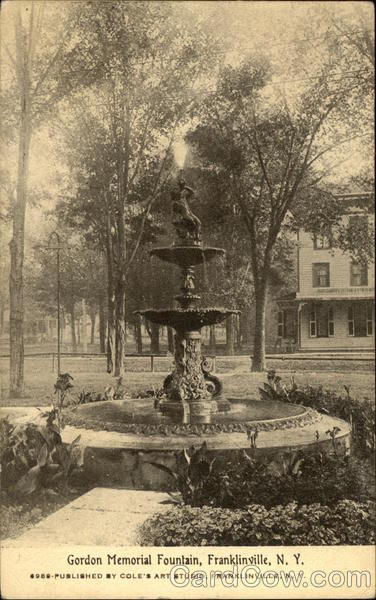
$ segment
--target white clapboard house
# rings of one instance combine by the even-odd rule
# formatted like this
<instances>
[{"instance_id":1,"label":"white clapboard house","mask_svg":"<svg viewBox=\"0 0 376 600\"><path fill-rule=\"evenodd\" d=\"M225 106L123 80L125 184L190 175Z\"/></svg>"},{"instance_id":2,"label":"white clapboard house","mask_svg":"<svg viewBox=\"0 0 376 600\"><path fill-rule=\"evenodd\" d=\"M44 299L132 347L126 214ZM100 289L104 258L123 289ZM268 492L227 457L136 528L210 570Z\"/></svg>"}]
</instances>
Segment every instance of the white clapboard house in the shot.
<instances>
[{"instance_id":1,"label":"white clapboard house","mask_svg":"<svg viewBox=\"0 0 376 600\"><path fill-rule=\"evenodd\" d=\"M281 344L296 350L305 351L323 351L372 350L375 344L374 301L374 264L369 264L367 268L353 261L349 254L331 246L330 235L315 236L301 229L298 234L297 254L298 283L296 292L279 299L278 334ZM342 218L349 221L350 225L359 219L366 219L370 224L374 223L373 202L373 194L347 194L340 197L344 209Z\"/></svg>"}]
</instances>

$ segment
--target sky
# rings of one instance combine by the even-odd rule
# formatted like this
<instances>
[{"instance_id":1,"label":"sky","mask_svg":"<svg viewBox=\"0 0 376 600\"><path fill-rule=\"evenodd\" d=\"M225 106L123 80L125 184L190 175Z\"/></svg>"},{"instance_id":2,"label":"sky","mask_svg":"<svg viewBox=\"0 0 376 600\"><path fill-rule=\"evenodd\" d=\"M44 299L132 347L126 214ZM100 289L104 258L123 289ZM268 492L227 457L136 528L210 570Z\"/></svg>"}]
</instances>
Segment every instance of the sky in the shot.
<instances>
[{"instance_id":1,"label":"sky","mask_svg":"<svg viewBox=\"0 0 376 600\"><path fill-rule=\"evenodd\" d=\"M195 15L199 14L204 26L213 27L214 22L217 29L229 41L228 50L222 61L236 65L247 53L262 52L269 56L275 72L274 78L267 92L270 97L278 95L281 89L292 99L297 96L300 88L304 83L293 83L289 74L293 64L292 39L302 30L302 49L306 47L312 52L313 47L320 53L320 36L326 32L329 14L341 17L345 15L356 16L359 6L371 23L373 19L373 8L371 3L365 2L228 2L198 2L194 1L181 3ZM61 192L60 183L67 173L66 166L61 156L57 139L51 132L47 122L34 136L31 148L29 187L36 190L37 205L28 207L26 230L32 240L37 237L47 236L52 224L40 214L53 208L56 198ZM324 159L336 165L333 174L333 180L342 180L349 176L349 171L358 169L364 159L360 141L344 147L332 157ZM11 178L15 178L17 158L17 139L7 148L5 162ZM5 1L2 11L2 36L12 51L12 34L6 11L10 3ZM5 88L8 74L6 56L2 50L2 70L3 84ZM307 28L312 18L312 31L310 36L303 32L303 26ZM175 149L180 161L183 148L178 143ZM311 74L314 70L314 64L310 64L307 68ZM30 3L18 0L26 9ZM63 10L65 4L59 0L59 10ZM323 9L321 18L317 18L319 8ZM54 9L55 2L49 2L50 8ZM302 55L302 68L305 59Z\"/></svg>"}]
</instances>

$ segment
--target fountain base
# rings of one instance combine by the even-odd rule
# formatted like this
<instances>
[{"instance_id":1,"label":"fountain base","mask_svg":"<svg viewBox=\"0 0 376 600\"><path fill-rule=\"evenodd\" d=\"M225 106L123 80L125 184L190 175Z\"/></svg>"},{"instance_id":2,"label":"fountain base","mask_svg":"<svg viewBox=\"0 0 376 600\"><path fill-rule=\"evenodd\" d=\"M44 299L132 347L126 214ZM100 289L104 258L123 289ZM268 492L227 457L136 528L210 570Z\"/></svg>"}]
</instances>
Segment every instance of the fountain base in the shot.
<instances>
[{"instance_id":1,"label":"fountain base","mask_svg":"<svg viewBox=\"0 0 376 600\"><path fill-rule=\"evenodd\" d=\"M228 466L236 457L238 451L250 453L265 464L272 463L277 471L283 472L285 462L293 459L301 452L310 453L321 452L329 454L333 452L333 441L327 434L334 426L340 429L335 441L337 452L350 452L350 425L342 420L319 413L303 406L273 401L230 399L231 411L214 413L211 424L185 424L174 414L165 415L154 409L152 398L121 401L109 401L84 404L65 410L66 426L63 433L65 442L69 442L81 435L80 443L83 450L82 460L86 476L97 485L118 485L133 489L167 490L174 489L174 481L168 474L152 466L154 461L173 470L177 468L177 453L193 445L200 446L205 440L209 450L218 465ZM249 433L257 428L258 432L255 448L251 448Z\"/></svg>"},{"instance_id":2,"label":"fountain base","mask_svg":"<svg viewBox=\"0 0 376 600\"><path fill-rule=\"evenodd\" d=\"M184 424L200 424L211 423L212 417L218 410L218 403L214 400L208 400L206 401L200 401L188 403L187 402L181 403L165 401L160 403L158 407L162 414L177 419Z\"/></svg>"}]
</instances>

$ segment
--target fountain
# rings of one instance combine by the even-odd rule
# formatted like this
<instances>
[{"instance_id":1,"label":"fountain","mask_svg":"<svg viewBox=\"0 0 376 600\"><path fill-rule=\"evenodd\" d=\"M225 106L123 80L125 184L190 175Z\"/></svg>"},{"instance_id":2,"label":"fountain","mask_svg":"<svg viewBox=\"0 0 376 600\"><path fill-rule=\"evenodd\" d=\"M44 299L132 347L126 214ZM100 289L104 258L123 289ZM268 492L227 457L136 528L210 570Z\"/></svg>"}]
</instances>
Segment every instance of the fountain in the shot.
<instances>
[{"instance_id":1,"label":"fountain","mask_svg":"<svg viewBox=\"0 0 376 600\"><path fill-rule=\"evenodd\" d=\"M204 308L199 305L200 298L195 285L195 267L224 254L223 249L203 246L200 221L188 205L194 194L180 175L171 195L172 205L172 221L176 236L172 246L154 248L150 253L167 263L177 265L181 272L181 290L175 297L178 308L156 310L152 308L136 311L151 322L175 328L175 353L173 370L164 380L163 395L102 401L70 407L64 412L67 426L64 432L64 440L69 442L79 434L84 448L83 459L87 475L98 484L114 484L139 489L171 489L171 479L167 474L153 466L155 462L175 469L178 460L176 452L203 441L219 463L231 461L236 450L251 452L265 462L273 462L276 468L282 468L286 457L293 457L299 452L313 452L319 443L321 452L330 452L334 443L329 434L335 429L338 433L335 443L345 451L349 451L350 429L349 424L301 405L271 400L247 398L224 398L220 380L210 373L208 363L201 353L201 327L218 323L238 311L221 308Z\"/></svg>"},{"instance_id":2,"label":"fountain","mask_svg":"<svg viewBox=\"0 0 376 600\"><path fill-rule=\"evenodd\" d=\"M203 246L201 235L201 223L197 216L193 214L188 202L193 196L193 190L187 186L181 173L177 183L171 194L173 216L172 221L176 234L175 242L169 247L154 248L151 254L166 262L178 265L181 271L181 283L180 294L174 297L180 306L178 308L158 310L150 309L138 311L145 318L160 325L171 326L175 331L175 355L174 370L164 381L165 399L157 406L163 414L181 418L184 423L210 423L213 415L219 410L224 411L230 408L229 402L221 398L216 399L221 388L219 380L210 374L207 361L201 354L201 327L220 323L229 315L238 313L239 311L220 308L202 308L198 306L201 298L196 292L194 267L201 264L206 264L216 257L225 254L223 249Z\"/></svg>"}]
</instances>

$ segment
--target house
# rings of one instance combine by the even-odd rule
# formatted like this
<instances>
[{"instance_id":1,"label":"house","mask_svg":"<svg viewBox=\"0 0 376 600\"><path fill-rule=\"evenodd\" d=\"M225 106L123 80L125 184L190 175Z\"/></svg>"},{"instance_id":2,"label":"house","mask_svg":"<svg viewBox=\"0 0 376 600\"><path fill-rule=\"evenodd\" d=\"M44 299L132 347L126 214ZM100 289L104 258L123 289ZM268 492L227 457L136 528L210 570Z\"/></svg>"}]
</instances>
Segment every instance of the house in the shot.
<instances>
[{"instance_id":1,"label":"house","mask_svg":"<svg viewBox=\"0 0 376 600\"><path fill-rule=\"evenodd\" d=\"M316 236L299 229L297 249L298 283L296 292L278 299L278 337L285 345L290 342L292 348L302 351L320 351L373 350L375 341L374 306L374 265L364 266L353 261L350 255L337 248L332 248L330 233ZM373 195L369 194L347 194L339 197L344 206L343 221L355 226L374 219L372 204Z\"/></svg>"}]
</instances>

